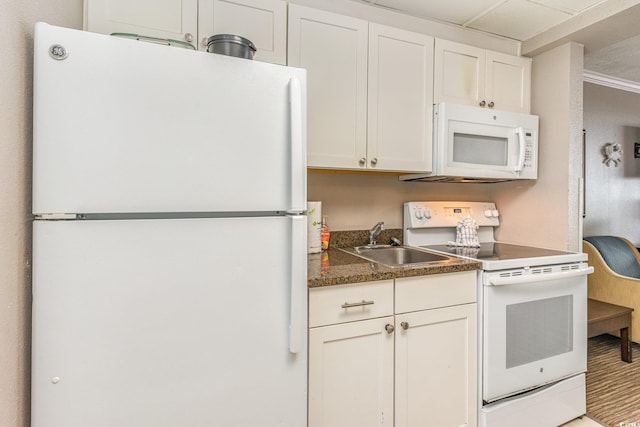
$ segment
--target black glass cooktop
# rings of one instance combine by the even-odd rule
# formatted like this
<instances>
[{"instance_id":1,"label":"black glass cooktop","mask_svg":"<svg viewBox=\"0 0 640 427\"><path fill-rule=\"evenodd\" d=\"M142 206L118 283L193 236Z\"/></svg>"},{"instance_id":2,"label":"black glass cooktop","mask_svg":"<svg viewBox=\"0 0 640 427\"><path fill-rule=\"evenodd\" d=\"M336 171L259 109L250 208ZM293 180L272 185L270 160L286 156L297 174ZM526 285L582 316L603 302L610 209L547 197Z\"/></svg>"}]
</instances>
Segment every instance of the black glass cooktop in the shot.
<instances>
[{"instance_id":1,"label":"black glass cooktop","mask_svg":"<svg viewBox=\"0 0 640 427\"><path fill-rule=\"evenodd\" d=\"M424 248L446 253L475 259L481 261L513 260L518 259L525 259L566 255L570 254L569 252L526 246L505 243L493 242L488 243L481 243L479 248L460 247L444 245L431 245L423 246Z\"/></svg>"}]
</instances>

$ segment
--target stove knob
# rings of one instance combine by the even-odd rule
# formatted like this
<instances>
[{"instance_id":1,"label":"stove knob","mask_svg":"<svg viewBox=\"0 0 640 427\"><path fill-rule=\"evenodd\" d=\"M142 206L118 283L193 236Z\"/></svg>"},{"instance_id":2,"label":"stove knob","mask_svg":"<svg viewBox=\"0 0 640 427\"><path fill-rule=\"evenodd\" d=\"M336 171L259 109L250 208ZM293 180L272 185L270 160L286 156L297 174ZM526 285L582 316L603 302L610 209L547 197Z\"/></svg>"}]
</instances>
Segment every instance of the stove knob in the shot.
<instances>
[{"instance_id":1,"label":"stove knob","mask_svg":"<svg viewBox=\"0 0 640 427\"><path fill-rule=\"evenodd\" d=\"M431 211L429 210L425 210L424 214L424 218L426 219L430 219L431 217Z\"/></svg>"},{"instance_id":2,"label":"stove knob","mask_svg":"<svg viewBox=\"0 0 640 427\"><path fill-rule=\"evenodd\" d=\"M421 209L417 209L415 213L416 218L420 220L424 218L424 215Z\"/></svg>"},{"instance_id":3,"label":"stove knob","mask_svg":"<svg viewBox=\"0 0 640 427\"><path fill-rule=\"evenodd\" d=\"M499 217L499 213L498 210L494 209L491 211L492 217L497 218Z\"/></svg>"},{"instance_id":4,"label":"stove knob","mask_svg":"<svg viewBox=\"0 0 640 427\"><path fill-rule=\"evenodd\" d=\"M490 218L494 215L491 213L494 212L490 209L486 209L488 210L484 210L484 216L488 218Z\"/></svg>"}]
</instances>

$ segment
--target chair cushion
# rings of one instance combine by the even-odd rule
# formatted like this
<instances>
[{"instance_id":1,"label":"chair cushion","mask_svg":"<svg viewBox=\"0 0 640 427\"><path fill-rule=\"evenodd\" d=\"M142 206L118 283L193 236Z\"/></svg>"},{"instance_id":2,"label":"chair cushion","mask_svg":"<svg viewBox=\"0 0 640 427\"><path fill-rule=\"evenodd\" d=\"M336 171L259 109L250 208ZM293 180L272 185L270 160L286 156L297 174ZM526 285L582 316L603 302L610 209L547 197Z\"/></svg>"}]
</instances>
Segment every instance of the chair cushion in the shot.
<instances>
[{"instance_id":1,"label":"chair cushion","mask_svg":"<svg viewBox=\"0 0 640 427\"><path fill-rule=\"evenodd\" d=\"M640 279L640 267L632 250L626 242L615 236L592 236L583 238L593 245L599 252L609 267L615 272L621 275Z\"/></svg>"}]
</instances>

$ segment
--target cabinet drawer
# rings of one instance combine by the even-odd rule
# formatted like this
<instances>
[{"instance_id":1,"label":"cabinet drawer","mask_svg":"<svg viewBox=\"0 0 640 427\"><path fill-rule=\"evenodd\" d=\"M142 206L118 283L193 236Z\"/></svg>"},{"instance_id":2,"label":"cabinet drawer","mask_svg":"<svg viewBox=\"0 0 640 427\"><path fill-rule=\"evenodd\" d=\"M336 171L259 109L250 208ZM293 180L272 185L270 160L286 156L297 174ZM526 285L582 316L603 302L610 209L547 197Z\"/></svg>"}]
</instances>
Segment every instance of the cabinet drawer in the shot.
<instances>
[{"instance_id":1,"label":"cabinet drawer","mask_svg":"<svg viewBox=\"0 0 640 427\"><path fill-rule=\"evenodd\" d=\"M476 302L477 298L476 271L458 272L396 279L395 292L395 313L401 313Z\"/></svg>"},{"instance_id":2,"label":"cabinet drawer","mask_svg":"<svg viewBox=\"0 0 640 427\"><path fill-rule=\"evenodd\" d=\"M318 288L309 289L309 327L314 327L393 315L393 280L379 281Z\"/></svg>"}]
</instances>

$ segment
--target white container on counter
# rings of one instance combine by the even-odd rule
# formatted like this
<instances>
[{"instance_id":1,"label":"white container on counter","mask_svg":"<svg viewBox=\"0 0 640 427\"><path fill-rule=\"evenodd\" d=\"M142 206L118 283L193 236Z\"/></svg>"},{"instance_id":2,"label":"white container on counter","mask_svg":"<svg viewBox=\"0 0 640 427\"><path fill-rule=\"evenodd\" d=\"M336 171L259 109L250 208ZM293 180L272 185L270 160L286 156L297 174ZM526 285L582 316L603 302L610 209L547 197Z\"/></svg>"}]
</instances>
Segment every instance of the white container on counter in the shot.
<instances>
[{"instance_id":1,"label":"white container on counter","mask_svg":"<svg viewBox=\"0 0 640 427\"><path fill-rule=\"evenodd\" d=\"M320 201L309 201L307 204L308 235L308 253L317 253L321 252L321 243L320 232L322 216L321 208L322 208Z\"/></svg>"}]
</instances>

